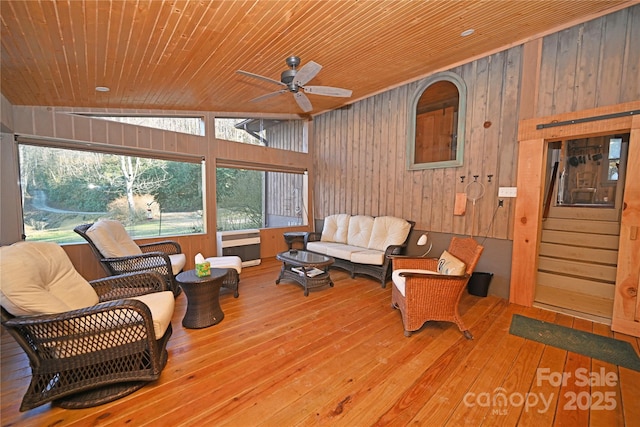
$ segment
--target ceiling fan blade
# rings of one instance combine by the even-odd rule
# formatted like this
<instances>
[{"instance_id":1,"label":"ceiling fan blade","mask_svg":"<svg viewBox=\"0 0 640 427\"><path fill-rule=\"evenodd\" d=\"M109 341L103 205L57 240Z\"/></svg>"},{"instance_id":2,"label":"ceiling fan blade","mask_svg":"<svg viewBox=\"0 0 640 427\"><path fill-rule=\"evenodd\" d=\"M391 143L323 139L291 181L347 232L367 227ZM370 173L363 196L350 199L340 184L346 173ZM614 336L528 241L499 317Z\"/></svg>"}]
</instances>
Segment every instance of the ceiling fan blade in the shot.
<instances>
[{"instance_id":1,"label":"ceiling fan blade","mask_svg":"<svg viewBox=\"0 0 640 427\"><path fill-rule=\"evenodd\" d=\"M302 92L297 92L293 94L296 101L300 107L304 112L308 112L312 110L312 106L310 101L306 95Z\"/></svg>"},{"instance_id":2,"label":"ceiling fan blade","mask_svg":"<svg viewBox=\"0 0 640 427\"><path fill-rule=\"evenodd\" d=\"M283 89L278 91L269 93L255 98L250 100L250 102L257 102L276 96L281 94L287 92L287 89Z\"/></svg>"},{"instance_id":3,"label":"ceiling fan blade","mask_svg":"<svg viewBox=\"0 0 640 427\"><path fill-rule=\"evenodd\" d=\"M304 86L304 92L312 94L336 97L349 97L352 95L352 91L350 90L340 88L325 86Z\"/></svg>"},{"instance_id":4,"label":"ceiling fan blade","mask_svg":"<svg viewBox=\"0 0 640 427\"><path fill-rule=\"evenodd\" d=\"M264 81L276 84L280 86L286 86L285 84L281 82L267 77L252 73L241 70L237 70L236 73L244 75L250 77L256 78Z\"/></svg>"},{"instance_id":5,"label":"ceiling fan blade","mask_svg":"<svg viewBox=\"0 0 640 427\"><path fill-rule=\"evenodd\" d=\"M322 68L322 66L314 61L310 61L300 68L297 72L292 82L300 86L303 86L317 75Z\"/></svg>"}]
</instances>

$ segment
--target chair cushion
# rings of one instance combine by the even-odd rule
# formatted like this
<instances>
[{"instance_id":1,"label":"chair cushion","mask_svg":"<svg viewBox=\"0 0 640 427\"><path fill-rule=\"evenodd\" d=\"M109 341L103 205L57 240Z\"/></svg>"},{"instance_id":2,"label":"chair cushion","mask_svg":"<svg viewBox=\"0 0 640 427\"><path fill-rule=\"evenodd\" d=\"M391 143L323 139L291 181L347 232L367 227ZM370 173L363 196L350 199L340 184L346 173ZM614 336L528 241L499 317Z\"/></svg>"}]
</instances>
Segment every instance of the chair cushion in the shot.
<instances>
[{"instance_id":1,"label":"chair cushion","mask_svg":"<svg viewBox=\"0 0 640 427\"><path fill-rule=\"evenodd\" d=\"M406 284L406 278L401 275L403 273L410 273L433 274L438 274L440 273L428 270L416 269L397 269L392 272L392 281L393 285L397 288L402 295L405 296Z\"/></svg>"},{"instance_id":2,"label":"chair cushion","mask_svg":"<svg viewBox=\"0 0 640 427\"><path fill-rule=\"evenodd\" d=\"M357 246L364 248L367 248L371 237L371 233L373 228L374 218L370 216L360 215L350 216L349 222L349 226L347 240L348 245Z\"/></svg>"},{"instance_id":3,"label":"chair cushion","mask_svg":"<svg viewBox=\"0 0 640 427\"><path fill-rule=\"evenodd\" d=\"M325 217L323 228L321 236L321 241L328 242L346 243L347 241L349 223L350 215L346 214L336 214Z\"/></svg>"},{"instance_id":4,"label":"chair cushion","mask_svg":"<svg viewBox=\"0 0 640 427\"><path fill-rule=\"evenodd\" d=\"M63 248L53 242L19 242L9 246L0 247L0 303L8 312L15 316L62 313L71 310L83 308L97 304L99 300L98 296L92 286L77 272Z\"/></svg>"},{"instance_id":5,"label":"chair cushion","mask_svg":"<svg viewBox=\"0 0 640 427\"><path fill-rule=\"evenodd\" d=\"M368 248L381 251L385 251L388 246L395 245L400 245L404 243L411 229L411 224L403 219L390 216L382 216L374 218L373 226L370 239L368 243Z\"/></svg>"},{"instance_id":6,"label":"chair cushion","mask_svg":"<svg viewBox=\"0 0 640 427\"><path fill-rule=\"evenodd\" d=\"M454 275L459 276L464 275L466 271L466 267L465 263L454 256L445 250L439 259L437 269L438 273L448 275Z\"/></svg>"},{"instance_id":7,"label":"chair cushion","mask_svg":"<svg viewBox=\"0 0 640 427\"><path fill-rule=\"evenodd\" d=\"M170 254L169 256L171 263L172 268L172 272L174 276L180 273L186 264L186 256L183 252L179 254Z\"/></svg>"},{"instance_id":8,"label":"chair cushion","mask_svg":"<svg viewBox=\"0 0 640 427\"><path fill-rule=\"evenodd\" d=\"M219 257L212 257L204 259L209 262L211 268L232 268L236 270L239 275L242 270L242 259L237 256L221 256Z\"/></svg>"},{"instance_id":9,"label":"chair cushion","mask_svg":"<svg viewBox=\"0 0 640 427\"><path fill-rule=\"evenodd\" d=\"M99 220L90 227L86 232L87 235L105 258L115 258L141 254L142 252L138 245L133 241L120 221L112 220Z\"/></svg>"},{"instance_id":10,"label":"chair cushion","mask_svg":"<svg viewBox=\"0 0 640 427\"><path fill-rule=\"evenodd\" d=\"M344 243L326 242L319 241L321 242L315 242L308 242L306 249L309 251L321 254L327 255L328 251L332 248L339 248L344 246Z\"/></svg>"},{"instance_id":11,"label":"chair cushion","mask_svg":"<svg viewBox=\"0 0 640 427\"><path fill-rule=\"evenodd\" d=\"M166 331L174 312L175 298L171 291L164 291L162 292L156 292L131 298L142 302L149 307L152 316L155 335L156 339L160 339Z\"/></svg>"}]
</instances>

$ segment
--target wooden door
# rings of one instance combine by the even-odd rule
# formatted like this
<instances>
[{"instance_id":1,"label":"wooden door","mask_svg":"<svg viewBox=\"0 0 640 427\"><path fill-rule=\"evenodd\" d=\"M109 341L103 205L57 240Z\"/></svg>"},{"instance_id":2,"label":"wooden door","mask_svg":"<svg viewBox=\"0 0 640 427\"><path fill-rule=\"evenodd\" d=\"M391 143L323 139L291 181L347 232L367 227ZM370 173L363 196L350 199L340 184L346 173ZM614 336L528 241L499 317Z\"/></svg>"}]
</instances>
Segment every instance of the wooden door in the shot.
<instances>
[{"instance_id":1,"label":"wooden door","mask_svg":"<svg viewBox=\"0 0 640 427\"><path fill-rule=\"evenodd\" d=\"M543 220L538 253L537 281L534 300L536 305L610 324L613 314L620 229L620 216L625 177L626 152L630 134L601 136L565 141L550 150L549 160L558 162L557 179L552 189L552 197L548 198L550 206ZM616 154L609 150L609 141L616 141L620 151ZM591 176L588 183L582 182L584 175ZM616 159L609 160L610 153ZM593 147L586 150L581 147Z\"/></svg>"}]
</instances>

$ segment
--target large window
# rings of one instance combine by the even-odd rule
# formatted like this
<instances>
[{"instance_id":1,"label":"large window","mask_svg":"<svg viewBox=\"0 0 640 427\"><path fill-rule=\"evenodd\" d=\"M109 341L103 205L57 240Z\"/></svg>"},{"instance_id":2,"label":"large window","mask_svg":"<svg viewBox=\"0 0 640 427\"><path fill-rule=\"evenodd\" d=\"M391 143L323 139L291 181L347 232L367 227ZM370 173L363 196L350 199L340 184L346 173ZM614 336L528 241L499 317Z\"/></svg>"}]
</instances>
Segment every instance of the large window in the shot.
<instances>
[{"instance_id":1,"label":"large window","mask_svg":"<svg viewBox=\"0 0 640 427\"><path fill-rule=\"evenodd\" d=\"M203 212L203 163L195 159L191 161L180 161L53 147L41 145L19 144L19 158L24 227L27 240L54 241L60 243L79 242L83 239L72 230L75 226L102 218L120 219L133 237L149 237L187 234L204 232Z\"/></svg>"},{"instance_id":2,"label":"large window","mask_svg":"<svg viewBox=\"0 0 640 427\"><path fill-rule=\"evenodd\" d=\"M293 173L252 169L228 168L218 167L216 176L217 198L217 231L226 231L259 228L281 227L307 224L307 175L303 173Z\"/></svg>"}]
</instances>

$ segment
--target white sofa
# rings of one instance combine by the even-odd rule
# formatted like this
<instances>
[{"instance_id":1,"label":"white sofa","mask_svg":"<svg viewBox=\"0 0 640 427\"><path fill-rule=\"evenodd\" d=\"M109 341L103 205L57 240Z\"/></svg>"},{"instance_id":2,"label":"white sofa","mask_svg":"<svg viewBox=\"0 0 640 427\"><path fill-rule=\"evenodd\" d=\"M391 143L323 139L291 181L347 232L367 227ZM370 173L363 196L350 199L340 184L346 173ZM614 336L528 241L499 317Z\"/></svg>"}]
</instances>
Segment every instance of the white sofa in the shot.
<instances>
[{"instance_id":1,"label":"white sofa","mask_svg":"<svg viewBox=\"0 0 640 427\"><path fill-rule=\"evenodd\" d=\"M335 214L325 218L322 233L315 232L307 233L305 237L305 250L333 257L336 262L331 266L344 269L350 272L353 278L356 274L364 274L375 278L381 281L381 285L384 289L391 274L389 255L395 255L402 254L407 243L410 232L415 223L404 219L388 216L375 217L362 215Z\"/></svg>"}]
</instances>

